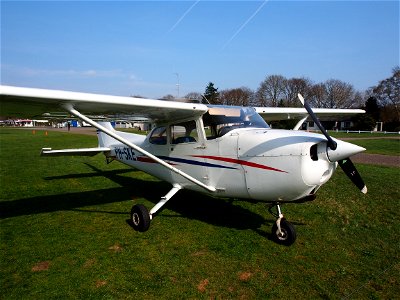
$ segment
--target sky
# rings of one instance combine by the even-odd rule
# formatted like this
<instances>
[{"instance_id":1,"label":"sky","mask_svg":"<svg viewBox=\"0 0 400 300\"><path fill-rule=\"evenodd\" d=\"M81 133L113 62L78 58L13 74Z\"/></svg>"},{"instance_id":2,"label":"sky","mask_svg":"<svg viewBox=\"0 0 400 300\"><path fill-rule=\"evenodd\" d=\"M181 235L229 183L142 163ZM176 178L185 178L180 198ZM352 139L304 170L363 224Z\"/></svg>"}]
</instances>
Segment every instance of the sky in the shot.
<instances>
[{"instance_id":1,"label":"sky","mask_svg":"<svg viewBox=\"0 0 400 300\"><path fill-rule=\"evenodd\" d=\"M154 98L159 98L169 94L181 97L191 92L203 93L208 83L212 81L219 90L242 87L247 87L255 91L268 75L282 75L287 78L306 77L316 83L323 82L329 79L338 79L352 84L356 90L363 91L391 76L393 68L399 65L399 1L286 1L280 0L258 1L198 1L1 1L1 84L20 86L67 90L125 96L132 95Z\"/></svg>"}]
</instances>

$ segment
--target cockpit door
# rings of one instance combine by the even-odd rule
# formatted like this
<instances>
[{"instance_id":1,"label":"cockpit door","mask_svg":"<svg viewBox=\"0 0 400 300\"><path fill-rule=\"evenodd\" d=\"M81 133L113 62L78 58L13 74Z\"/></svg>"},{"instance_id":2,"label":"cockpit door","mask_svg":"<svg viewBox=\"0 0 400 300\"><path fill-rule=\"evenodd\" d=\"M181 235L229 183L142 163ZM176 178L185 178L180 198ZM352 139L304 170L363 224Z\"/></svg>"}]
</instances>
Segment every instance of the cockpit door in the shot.
<instances>
[{"instance_id":1,"label":"cockpit door","mask_svg":"<svg viewBox=\"0 0 400 300\"><path fill-rule=\"evenodd\" d=\"M167 161L175 167L192 176L202 182L208 185L208 173L205 162L204 153L205 148L204 141L204 136L201 124L201 120L191 120L184 122L177 123L169 125L169 154ZM173 181L184 186L187 184L193 185L178 174L172 173Z\"/></svg>"}]
</instances>

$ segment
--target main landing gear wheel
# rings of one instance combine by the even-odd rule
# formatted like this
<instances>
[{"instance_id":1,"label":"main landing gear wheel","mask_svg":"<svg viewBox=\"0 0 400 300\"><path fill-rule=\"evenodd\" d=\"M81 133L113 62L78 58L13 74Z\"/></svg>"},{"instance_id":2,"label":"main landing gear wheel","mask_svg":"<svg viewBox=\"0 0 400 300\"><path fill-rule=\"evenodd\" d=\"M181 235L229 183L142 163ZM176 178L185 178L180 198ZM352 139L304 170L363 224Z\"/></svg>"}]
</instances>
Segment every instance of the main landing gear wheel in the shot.
<instances>
[{"instance_id":1,"label":"main landing gear wheel","mask_svg":"<svg viewBox=\"0 0 400 300\"><path fill-rule=\"evenodd\" d=\"M280 218L280 233L279 231L277 223L279 220L272 225L272 235L275 241L280 244L287 246L291 245L295 242L296 238L296 232L294 226L284 218Z\"/></svg>"},{"instance_id":2,"label":"main landing gear wheel","mask_svg":"<svg viewBox=\"0 0 400 300\"><path fill-rule=\"evenodd\" d=\"M133 228L137 231L144 232L148 230L150 225L150 217L149 213L147 209L144 205L138 204L139 205L134 205L131 210L131 220Z\"/></svg>"}]
</instances>

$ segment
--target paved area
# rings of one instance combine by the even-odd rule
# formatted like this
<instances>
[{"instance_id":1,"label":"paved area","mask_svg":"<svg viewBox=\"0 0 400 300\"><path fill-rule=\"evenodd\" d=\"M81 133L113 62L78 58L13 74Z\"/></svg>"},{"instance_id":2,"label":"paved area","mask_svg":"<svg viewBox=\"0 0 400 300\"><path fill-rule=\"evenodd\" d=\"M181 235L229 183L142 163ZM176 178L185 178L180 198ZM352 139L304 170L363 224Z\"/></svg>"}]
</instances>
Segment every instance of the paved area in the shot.
<instances>
[{"instance_id":1,"label":"paved area","mask_svg":"<svg viewBox=\"0 0 400 300\"><path fill-rule=\"evenodd\" d=\"M35 128L38 130L46 130L51 131L64 132L74 134L81 134L97 136L97 129L92 127L77 127L79 128L71 127L69 132L67 128L57 128L49 127L45 127L43 128Z\"/></svg>"},{"instance_id":2,"label":"paved area","mask_svg":"<svg viewBox=\"0 0 400 300\"><path fill-rule=\"evenodd\" d=\"M361 153L351 157L352 162L357 163L372 164L379 165L400 167L400 156L393 156L387 155L373 154Z\"/></svg>"},{"instance_id":3,"label":"paved area","mask_svg":"<svg viewBox=\"0 0 400 300\"><path fill-rule=\"evenodd\" d=\"M400 148L399 151L399 155L395 156L388 155L374 154L361 153L354 156L350 159L355 163L360 163L380 165L400 167ZM339 139L343 140L349 140L351 143L351 140L361 140L384 139L400 139L400 136L385 136L381 137L360 137L342 138Z\"/></svg>"}]
</instances>

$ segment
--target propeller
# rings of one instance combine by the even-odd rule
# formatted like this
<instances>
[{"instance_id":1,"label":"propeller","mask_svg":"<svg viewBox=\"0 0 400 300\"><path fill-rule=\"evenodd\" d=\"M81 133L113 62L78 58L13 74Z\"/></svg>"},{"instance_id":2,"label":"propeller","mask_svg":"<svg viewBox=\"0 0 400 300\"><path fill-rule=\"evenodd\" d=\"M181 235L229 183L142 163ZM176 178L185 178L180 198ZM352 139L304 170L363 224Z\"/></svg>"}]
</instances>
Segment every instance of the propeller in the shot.
<instances>
[{"instance_id":1,"label":"propeller","mask_svg":"<svg viewBox=\"0 0 400 300\"><path fill-rule=\"evenodd\" d=\"M304 107L314 122L318 127L326 138L327 140L327 148L328 146L327 153L328 159L333 162L337 161L344 172L356 186L360 189L362 193L367 194L367 188L365 184L357 170L352 162L349 157L366 149L346 142L340 141L338 142L332 139L332 138L325 129L322 125L310 106L299 92L298 96Z\"/></svg>"}]
</instances>

